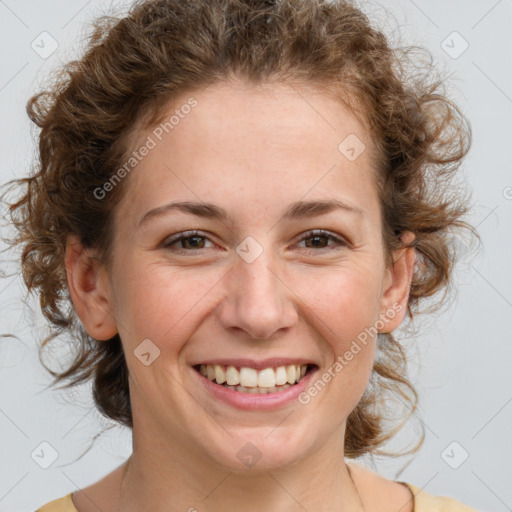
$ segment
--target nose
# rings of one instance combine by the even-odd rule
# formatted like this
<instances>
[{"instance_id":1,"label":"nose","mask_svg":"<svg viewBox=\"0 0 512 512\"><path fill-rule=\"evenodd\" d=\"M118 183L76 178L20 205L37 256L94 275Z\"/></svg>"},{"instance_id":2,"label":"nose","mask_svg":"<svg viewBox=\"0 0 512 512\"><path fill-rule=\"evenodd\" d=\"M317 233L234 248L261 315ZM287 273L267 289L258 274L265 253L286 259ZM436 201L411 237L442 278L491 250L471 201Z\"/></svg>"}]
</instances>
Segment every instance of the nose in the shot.
<instances>
[{"instance_id":1,"label":"nose","mask_svg":"<svg viewBox=\"0 0 512 512\"><path fill-rule=\"evenodd\" d=\"M267 340L279 331L291 327L297 322L298 314L293 301L294 294L275 270L276 266L266 254L271 250L266 250L254 261L249 263L238 257L231 271L227 275L227 295L218 309L220 322L225 329L242 330L253 339L262 340Z\"/></svg>"}]
</instances>

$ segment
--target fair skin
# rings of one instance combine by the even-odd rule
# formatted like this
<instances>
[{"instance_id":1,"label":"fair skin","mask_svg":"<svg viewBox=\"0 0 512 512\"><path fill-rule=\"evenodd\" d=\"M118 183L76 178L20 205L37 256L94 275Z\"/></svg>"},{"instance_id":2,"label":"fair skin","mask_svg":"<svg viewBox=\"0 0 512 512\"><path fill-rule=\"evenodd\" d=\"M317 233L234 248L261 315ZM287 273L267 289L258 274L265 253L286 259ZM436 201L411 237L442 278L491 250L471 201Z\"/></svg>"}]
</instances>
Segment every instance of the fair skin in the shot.
<instances>
[{"instance_id":1,"label":"fair skin","mask_svg":"<svg viewBox=\"0 0 512 512\"><path fill-rule=\"evenodd\" d=\"M256 88L241 81L215 85L192 94L199 104L134 168L124 184L127 191L114 213L113 261L111 270L92 259L95 251L83 248L76 237L69 238L65 259L73 305L90 336L101 341L120 333L129 371L133 423L133 453L128 462L98 482L72 496L79 512L98 511L260 511L412 511L411 494L408 488L351 463L352 480L344 456L345 424L367 386L375 354L376 336L370 336L367 343L307 405L296 399L272 410L244 410L218 399L205 386L193 365L216 358L250 358L257 361L274 357L300 358L317 366L317 381L365 330L383 318L378 331L391 332L404 318L414 264L413 248L396 251L393 264L385 266L379 200L370 158L371 141L367 130L344 104L311 88L277 84ZM208 202L226 210L232 220L201 217L174 209L140 220L152 209L177 201ZM322 201L335 199L359 210L337 209L310 217L284 218L287 208L296 201ZM349 134L355 134L368 148L352 162L337 147ZM161 353L150 365L143 365L133 352L148 338ZM235 251L248 235L256 241L263 253L249 263ZM247 442L256 448L261 457L249 468L237 455ZM199 238L170 243L170 236L197 228ZM340 243L324 235L304 235L311 229L322 229L346 242ZM140 132L134 148L140 147L153 131ZM169 109L170 114L192 95L184 94Z\"/></svg>"}]
</instances>

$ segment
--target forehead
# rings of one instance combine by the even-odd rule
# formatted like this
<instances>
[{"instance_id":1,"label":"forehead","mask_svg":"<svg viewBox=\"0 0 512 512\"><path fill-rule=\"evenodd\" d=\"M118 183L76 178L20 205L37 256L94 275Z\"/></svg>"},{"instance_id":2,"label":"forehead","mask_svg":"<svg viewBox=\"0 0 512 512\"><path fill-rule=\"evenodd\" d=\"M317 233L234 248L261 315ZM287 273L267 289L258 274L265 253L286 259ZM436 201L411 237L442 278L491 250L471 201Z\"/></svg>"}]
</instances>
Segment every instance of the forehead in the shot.
<instances>
[{"instance_id":1,"label":"forehead","mask_svg":"<svg viewBox=\"0 0 512 512\"><path fill-rule=\"evenodd\" d=\"M263 143L270 135L275 142L285 143L288 137L293 145L296 141L297 136L306 136L310 142L334 143L343 132L351 129L362 134L366 131L364 116L358 113L344 100L348 96L340 91L339 97L326 90L320 90L313 84L271 83L253 84L243 80L221 82L201 89L181 94L159 112L160 117L151 130L163 130L167 135L170 121L173 133L181 125L180 131L184 140L190 135L197 139L204 135L209 139L222 138L224 143L235 140L238 133L243 136L247 135L247 131L251 131L254 137L263 137ZM192 102L196 103L192 109L187 106ZM354 108L357 102L352 102Z\"/></svg>"},{"instance_id":2,"label":"forehead","mask_svg":"<svg viewBox=\"0 0 512 512\"><path fill-rule=\"evenodd\" d=\"M334 196L332 192L341 191L349 201L356 202L369 191L373 178L370 154L373 149L369 133L361 121L343 101L307 85L298 86L279 83L256 86L243 82L218 83L205 89L186 92L175 98L161 113L160 122L139 131L131 146L135 151L150 139L152 148L136 166L129 176L129 205L132 210L155 203L163 203L170 199L195 200L220 198L235 201L238 195L241 206L254 199L261 206L266 201L287 200L291 203L308 193Z\"/></svg>"}]
</instances>

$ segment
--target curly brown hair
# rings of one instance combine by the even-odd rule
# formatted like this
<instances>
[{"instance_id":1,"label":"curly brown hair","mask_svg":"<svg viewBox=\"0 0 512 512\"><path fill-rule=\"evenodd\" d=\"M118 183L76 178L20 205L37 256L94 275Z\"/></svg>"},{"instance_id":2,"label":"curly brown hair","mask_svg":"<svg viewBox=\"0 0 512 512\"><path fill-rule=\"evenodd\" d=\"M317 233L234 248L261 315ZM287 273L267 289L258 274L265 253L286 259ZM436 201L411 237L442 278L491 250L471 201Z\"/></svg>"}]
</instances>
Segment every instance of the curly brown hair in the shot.
<instances>
[{"instance_id":1,"label":"curly brown hair","mask_svg":"<svg viewBox=\"0 0 512 512\"><path fill-rule=\"evenodd\" d=\"M132 428L128 373L119 334L104 342L89 337L74 312L68 288L64 260L67 235L78 234L84 246L98 248L105 264L109 265L113 213L127 184L123 181L104 198L98 199L93 191L104 185L126 160L134 127L151 127L157 122L166 105L179 94L226 80L231 76L246 77L253 83L292 80L309 83L349 104L365 120L378 154L375 165L381 203L386 258L403 245L400 235L408 230L416 234L412 245L418 254L408 302L408 317L423 311L424 299L436 295L435 305L440 306L447 293L437 299L437 293L448 289L455 260L451 235L456 230L471 228L462 218L468 211L468 198L453 184L462 160L470 147L471 129L460 109L447 97L444 83L431 65L410 72L410 48L392 50L385 36L373 27L366 16L348 0L150 0L136 2L125 16L102 16L96 19L83 56L58 68L51 86L31 98L26 106L29 117L40 129L37 161L30 176L12 182L24 192L8 207L18 234L10 246L22 245L22 273L28 290L38 291L42 311L52 326L52 334L39 344L40 357L46 346L59 335L68 334L75 343L73 359L64 371L47 370L67 387L93 379L93 398L102 414ZM369 453L394 455L377 450L414 414L419 396L407 377L407 361L402 345L389 333L379 335L378 350L368 388L346 423L345 456L353 458ZM397 428L386 427L386 395L406 402L409 415Z\"/></svg>"}]
</instances>

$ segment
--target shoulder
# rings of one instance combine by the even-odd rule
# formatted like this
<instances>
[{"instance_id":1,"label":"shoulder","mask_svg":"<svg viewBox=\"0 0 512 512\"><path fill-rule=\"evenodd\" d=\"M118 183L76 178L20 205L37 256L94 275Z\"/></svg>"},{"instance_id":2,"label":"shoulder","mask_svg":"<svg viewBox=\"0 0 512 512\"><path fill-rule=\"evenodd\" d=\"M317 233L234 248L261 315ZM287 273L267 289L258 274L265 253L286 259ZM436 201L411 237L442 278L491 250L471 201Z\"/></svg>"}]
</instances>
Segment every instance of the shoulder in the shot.
<instances>
[{"instance_id":1,"label":"shoulder","mask_svg":"<svg viewBox=\"0 0 512 512\"><path fill-rule=\"evenodd\" d=\"M73 503L72 498L72 492L64 497L54 500L39 508L36 512L78 512Z\"/></svg>"},{"instance_id":2,"label":"shoulder","mask_svg":"<svg viewBox=\"0 0 512 512\"><path fill-rule=\"evenodd\" d=\"M477 512L477 511L452 498L432 495L412 484L386 479L373 471L361 465L349 461L348 465L357 488L360 489L366 510L377 510L382 511L383 504L387 505L385 510L394 511L399 510L403 512Z\"/></svg>"},{"instance_id":3,"label":"shoulder","mask_svg":"<svg viewBox=\"0 0 512 512\"><path fill-rule=\"evenodd\" d=\"M347 464L356 487L361 497L365 509L369 511L392 512L399 510L402 512L416 512L413 507L414 501L412 491L406 484L387 479L366 467L350 461Z\"/></svg>"},{"instance_id":4,"label":"shoulder","mask_svg":"<svg viewBox=\"0 0 512 512\"><path fill-rule=\"evenodd\" d=\"M410 488L414 495L415 507L413 512L477 512L476 509L471 508L464 504L450 497L431 495L420 488L411 484L402 482Z\"/></svg>"}]
</instances>

